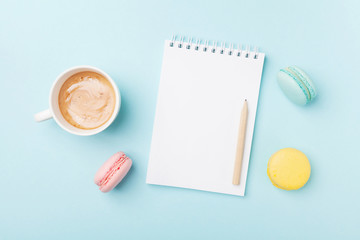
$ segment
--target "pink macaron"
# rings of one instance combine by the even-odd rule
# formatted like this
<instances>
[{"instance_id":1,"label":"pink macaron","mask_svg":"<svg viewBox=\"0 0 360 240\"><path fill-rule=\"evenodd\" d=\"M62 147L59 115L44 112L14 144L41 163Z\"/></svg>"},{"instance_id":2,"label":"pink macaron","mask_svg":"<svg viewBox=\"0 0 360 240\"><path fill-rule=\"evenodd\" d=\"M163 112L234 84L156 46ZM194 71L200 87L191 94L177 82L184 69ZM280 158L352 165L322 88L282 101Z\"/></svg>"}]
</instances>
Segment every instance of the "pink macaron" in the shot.
<instances>
[{"instance_id":1,"label":"pink macaron","mask_svg":"<svg viewBox=\"0 0 360 240\"><path fill-rule=\"evenodd\" d=\"M95 176L94 181L99 187L100 191L104 192L108 192L112 190L115 186L119 184L124 177L125 177L132 165L132 160L128 157L122 152L117 152L106 161L100 168L97 172Z\"/></svg>"}]
</instances>

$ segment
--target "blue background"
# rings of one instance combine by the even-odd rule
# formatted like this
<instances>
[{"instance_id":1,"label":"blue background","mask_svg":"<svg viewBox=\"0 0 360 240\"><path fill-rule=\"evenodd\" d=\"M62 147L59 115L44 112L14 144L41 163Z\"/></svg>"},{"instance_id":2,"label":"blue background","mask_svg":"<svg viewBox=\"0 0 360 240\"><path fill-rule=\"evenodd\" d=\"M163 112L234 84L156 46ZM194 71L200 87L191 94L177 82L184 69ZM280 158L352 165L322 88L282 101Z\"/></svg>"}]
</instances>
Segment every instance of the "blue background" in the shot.
<instances>
[{"instance_id":1,"label":"blue background","mask_svg":"<svg viewBox=\"0 0 360 240\"><path fill-rule=\"evenodd\" d=\"M264 1L106 1L6 1L0 0L1 145L0 158L0 239L271 239L359 239L360 206L359 177L360 161L359 152L360 120L359 96L360 81L359 76L360 30L360 1ZM256 45L266 55L248 178L246 196L240 197L183 189L148 185L145 181L162 59L164 40L170 38L173 33L206 39ZM33 114L47 108L49 90L57 75L69 67L84 64L98 66L114 78L121 91L123 103L118 117L112 126L102 133L91 137L74 136L64 131L51 120L40 124L33 121ZM307 154L312 165L312 175L307 185L299 191L283 191L272 186L266 174L267 162L272 153L284 147L295 147ZM306 70L318 87L319 95L315 102L305 107L298 107L289 102L281 92L276 82L276 73L280 68L294 64ZM100 165L111 155L120 149L133 158L133 167L124 181L113 192L102 194L93 182L93 176Z\"/></svg>"}]
</instances>

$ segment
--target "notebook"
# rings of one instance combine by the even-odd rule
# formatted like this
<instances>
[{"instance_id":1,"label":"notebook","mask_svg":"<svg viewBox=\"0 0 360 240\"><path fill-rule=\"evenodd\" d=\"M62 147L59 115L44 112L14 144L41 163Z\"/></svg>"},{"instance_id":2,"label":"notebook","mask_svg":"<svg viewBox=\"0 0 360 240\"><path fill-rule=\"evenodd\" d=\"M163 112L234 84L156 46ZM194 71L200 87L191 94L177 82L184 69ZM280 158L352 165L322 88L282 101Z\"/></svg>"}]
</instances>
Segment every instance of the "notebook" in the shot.
<instances>
[{"instance_id":1,"label":"notebook","mask_svg":"<svg viewBox=\"0 0 360 240\"><path fill-rule=\"evenodd\" d=\"M194 189L235 195L244 196L259 93L263 65L265 55L254 48L252 52L248 46L245 50L240 47L235 49L232 45L204 42L171 38L173 39L165 41L161 76L159 86L157 103L146 182L152 184ZM245 143L241 174L240 185L233 185L232 181L241 111L245 98L248 102L248 117Z\"/></svg>"}]
</instances>

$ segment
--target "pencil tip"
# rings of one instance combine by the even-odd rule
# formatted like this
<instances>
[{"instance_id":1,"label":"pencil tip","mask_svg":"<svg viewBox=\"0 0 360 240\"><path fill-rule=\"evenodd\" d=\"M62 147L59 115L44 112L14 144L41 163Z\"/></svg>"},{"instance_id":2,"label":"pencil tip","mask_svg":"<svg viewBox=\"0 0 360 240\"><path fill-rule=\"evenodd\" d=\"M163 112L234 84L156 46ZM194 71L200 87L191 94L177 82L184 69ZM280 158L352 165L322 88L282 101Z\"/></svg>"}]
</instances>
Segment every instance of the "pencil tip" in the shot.
<instances>
[{"instance_id":1,"label":"pencil tip","mask_svg":"<svg viewBox=\"0 0 360 240\"><path fill-rule=\"evenodd\" d=\"M244 100L247 101L247 99Z\"/></svg>"}]
</instances>

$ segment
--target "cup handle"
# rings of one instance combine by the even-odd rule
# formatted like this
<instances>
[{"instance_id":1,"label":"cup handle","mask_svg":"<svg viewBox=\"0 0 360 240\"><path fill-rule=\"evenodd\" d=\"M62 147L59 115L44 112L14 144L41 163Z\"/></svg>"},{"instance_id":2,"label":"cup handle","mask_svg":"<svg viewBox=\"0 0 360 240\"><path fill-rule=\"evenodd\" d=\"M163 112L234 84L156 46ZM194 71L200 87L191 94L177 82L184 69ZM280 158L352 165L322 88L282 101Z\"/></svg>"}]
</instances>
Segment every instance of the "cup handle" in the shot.
<instances>
[{"instance_id":1,"label":"cup handle","mask_svg":"<svg viewBox=\"0 0 360 240\"><path fill-rule=\"evenodd\" d=\"M46 109L48 110L45 110L35 114L34 117L35 121L38 122L44 121L49 119L53 117L51 112L50 109Z\"/></svg>"}]
</instances>

